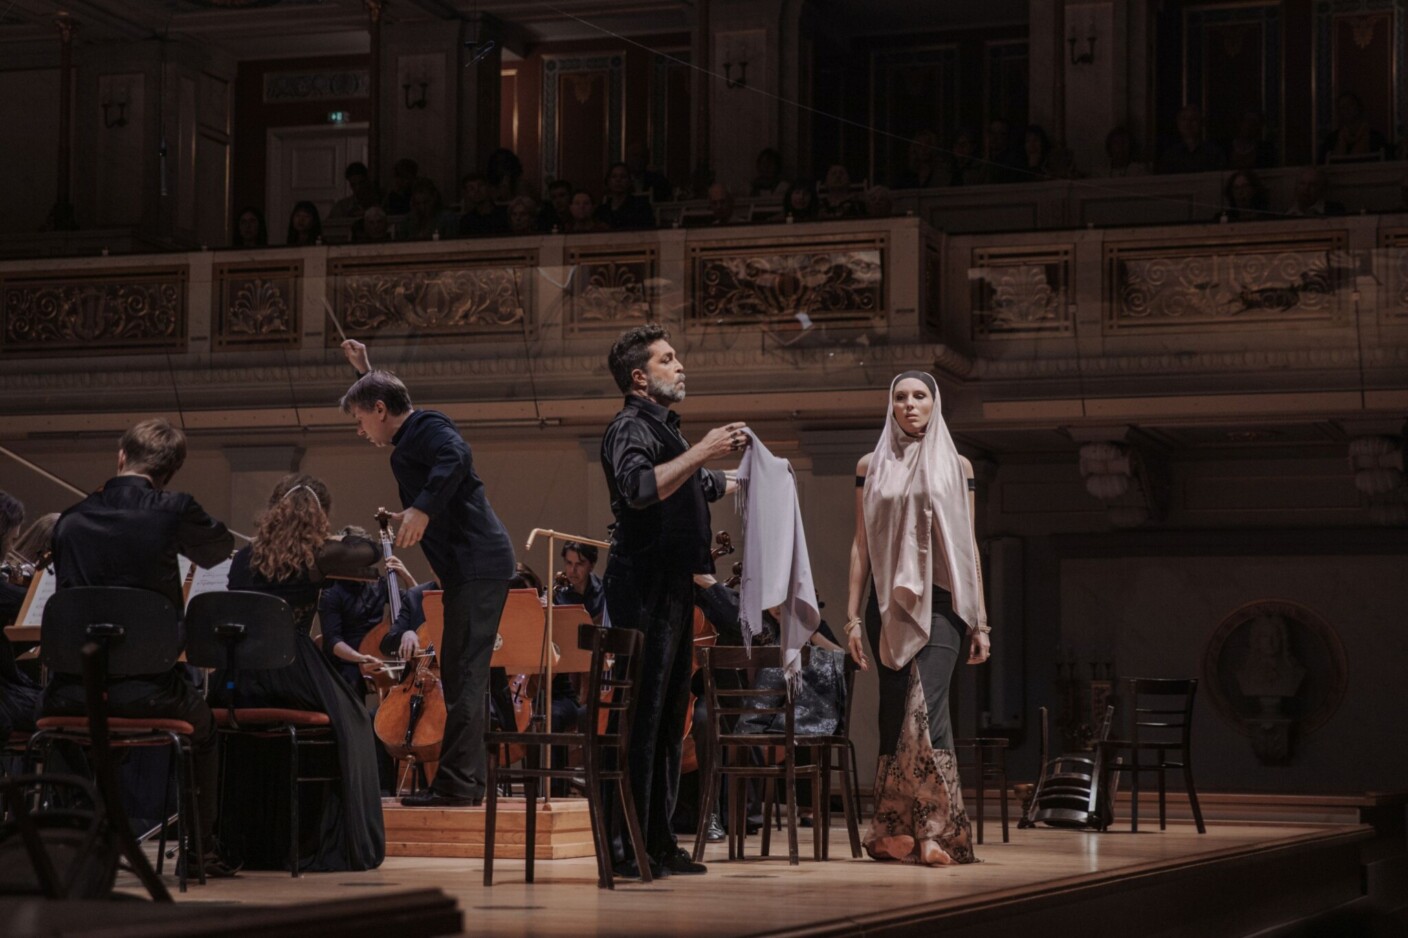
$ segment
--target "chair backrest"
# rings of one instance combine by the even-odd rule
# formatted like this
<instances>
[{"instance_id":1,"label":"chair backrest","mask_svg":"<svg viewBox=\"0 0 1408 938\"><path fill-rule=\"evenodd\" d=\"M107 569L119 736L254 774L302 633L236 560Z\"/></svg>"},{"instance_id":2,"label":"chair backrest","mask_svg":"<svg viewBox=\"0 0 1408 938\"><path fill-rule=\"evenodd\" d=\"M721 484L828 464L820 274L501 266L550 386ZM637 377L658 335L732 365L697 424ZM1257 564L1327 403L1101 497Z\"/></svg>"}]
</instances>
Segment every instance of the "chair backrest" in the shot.
<instances>
[{"instance_id":1,"label":"chair backrest","mask_svg":"<svg viewBox=\"0 0 1408 938\"><path fill-rule=\"evenodd\" d=\"M637 698L637 687L642 660L643 633L633 629L601 627L590 623L583 623L578 628L578 647L592 652L592 666L588 674L587 719L585 725L589 736L597 736L601 715L608 714L615 719L608 730L617 736L624 751L629 745L629 728L633 721ZM613 663L607 668L608 657Z\"/></svg>"},{"instance_id":2,"label":"chair backrest","mask_svg":"<svg viewBox=\"0 0 1408 938\"><path fill-rule=\"evenodd\" d=\"M1192 722L1192 713L1198 681L1193 679L1127 678L1125 694L1127 739L1137 743L1153 743L1168 742L1172 745L1186 745L1190 738Z\"/></svg>"},{"instance_id":3,"label":"chair backrest","mask_svg":"<svg viewBox=\"0 0 1408 938\"><path fill-rule=\"evenodd\" d=\"M112 677L159 674L168 671L177 663L182 648L179 613L166 597L153 591L127 587L75 587L57 591L44 608L41 629L41 660L52 673L77 676L83 674L82 649L89 640L97 640L107 647L106 675Z\"/></svg>"},{"instance_id":4,"label":"chair backrest","mask_svg":"<svg viewBox=\"0 0 1408 938\"><path fill-rule=\"evenodd\" d=\"M265 593L240 591L216 591L199 595L192 600L186 614L187 660L195 666L218 669L278 669L292 664L296 655L295 621L291 607L282 599Z\"/></svg>"},{"instance_id":5,"label":"chair backrest","mask_svg":"<svg viewBox=\"0 0 1408 938\"><path fill-rule=\"evenodd\" d=\"M772 716L782 716L783 736L791 740L796 734L795 708L789 698L786 682L781 682L775 687L749 686L754 682L739 680L736 687L725 686L718 680L719 672L739 672L783 667L783 649L779 646L756 646L750 649L733 646L706 646L696 650L704 680L706 709L714 739L732 735L726 727L744 717L754 722L761 720L763 724L773 723ZM802 649L801 665L805 668L810 658L811 645Z\"/></svg>"}]
</instances>

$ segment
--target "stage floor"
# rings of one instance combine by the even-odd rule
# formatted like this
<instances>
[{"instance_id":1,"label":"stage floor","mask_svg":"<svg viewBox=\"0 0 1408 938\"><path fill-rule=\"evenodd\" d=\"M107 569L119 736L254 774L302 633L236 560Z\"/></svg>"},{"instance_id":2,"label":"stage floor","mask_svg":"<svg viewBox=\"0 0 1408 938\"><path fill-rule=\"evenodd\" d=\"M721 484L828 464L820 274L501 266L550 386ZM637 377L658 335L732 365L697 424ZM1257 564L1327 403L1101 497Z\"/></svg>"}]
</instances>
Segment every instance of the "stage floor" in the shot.
<instances>
[{"instance_id":1,"label":"stage floor","mask_svg":"<svg viewBox=\"0 0 1408 938\"><path fill-rule=\"evenodd\" d=\"M842 933L907 909L931 915L944 907L973 907L975 903L1004 902L1035 893L1054 893L1107 880L1161 872L1364 830L1356 826L1265 823L1217 823L1200 836L1189 822L1171 822L1168 829L1118 830L1102 834L1047 829L1011 830L1011 842L1003 845L996 820L987 825L988 842L977 849L980 864L934 869L850 859L844 828L832 831L832 861L788 866L784 838L774 833L772 847L784 856L729 862L724 844L709 846L710 873L702 876L673 876L648 886L621 880L615 892L597 889L593 859L538 861L535 885L522 883L522 860L496 860L495 887L482 887L482 860L390 857L380 869L365 873L309 874L297 879L275 872L243 872L236 878L192 887L179 903L226 904L280 904L344 898L436 886L459 901L468 935L562 936L592 934L656 936L744 936L831 928ZM812 831L803 829L802 857L810 857ZM757 851L759 837L749 837L749 851ZM129 876L119 886L136 886Z\"/></svg>"}]
</instances>

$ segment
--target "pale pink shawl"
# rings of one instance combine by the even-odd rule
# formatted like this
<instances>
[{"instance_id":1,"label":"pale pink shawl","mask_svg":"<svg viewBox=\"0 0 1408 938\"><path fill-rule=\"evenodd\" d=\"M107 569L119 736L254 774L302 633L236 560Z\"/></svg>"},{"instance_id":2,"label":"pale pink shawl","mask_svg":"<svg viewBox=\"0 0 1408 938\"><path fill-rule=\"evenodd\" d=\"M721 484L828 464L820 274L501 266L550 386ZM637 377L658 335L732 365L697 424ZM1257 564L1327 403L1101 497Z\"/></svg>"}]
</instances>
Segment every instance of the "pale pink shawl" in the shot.
<instances>
[{"instance_id":1,"label":"pale pink shawl","mask_svg":"<svg viewBox=\"0 0 1408 938\"><path fill-rule=\"evenodd\" d=\"M972 628L987 623L966 482L958 453L942 416L936 392L933 413L925 435L917 440L905 434L893 416L894 387L903 375L892 381L887 407L885 427L872 454L863 492L863 509L868 548L882 624L879 657L891 669L903 668L928 642L935 578L952 593L954 611Z\"/></svg>"}]
</instances>

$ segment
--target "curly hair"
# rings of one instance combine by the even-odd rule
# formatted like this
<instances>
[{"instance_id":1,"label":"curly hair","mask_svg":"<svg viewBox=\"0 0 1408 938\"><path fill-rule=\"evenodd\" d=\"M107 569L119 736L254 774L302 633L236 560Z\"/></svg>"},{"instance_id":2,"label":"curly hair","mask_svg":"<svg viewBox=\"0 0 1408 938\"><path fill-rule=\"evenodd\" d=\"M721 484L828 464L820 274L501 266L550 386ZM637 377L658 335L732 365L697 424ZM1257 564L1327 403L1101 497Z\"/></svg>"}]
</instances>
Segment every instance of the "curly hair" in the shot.
<instances>
[{"instance_id":1,"label":"curly hair","mask_svg":"<svg viewBox=\"0 0 1408 938\"><path fill-rule=\"evenodd\" d=\"M331 507L331 495L325 484L315 477L304 474L291 474L280 480L271 494L268 507L259 520L252 546L251 569L268 581L275 582L293 579L315 569L318 552L329 536L328 513Z\"/></svg>"},{"instance_id":2,"label":"curly hair","mask_svg":"<svg viewBox=\"0 0 1408 938\"><path fill-rule=\"evenodd\" d=\"M645 369L651 357L650 346L658 341L669 339L669 333L660 323L649 322L625 331L617 338L608 355L608 368L623 394L632 389L632 376L634 371Z\"/></svg>"}]
</instances>

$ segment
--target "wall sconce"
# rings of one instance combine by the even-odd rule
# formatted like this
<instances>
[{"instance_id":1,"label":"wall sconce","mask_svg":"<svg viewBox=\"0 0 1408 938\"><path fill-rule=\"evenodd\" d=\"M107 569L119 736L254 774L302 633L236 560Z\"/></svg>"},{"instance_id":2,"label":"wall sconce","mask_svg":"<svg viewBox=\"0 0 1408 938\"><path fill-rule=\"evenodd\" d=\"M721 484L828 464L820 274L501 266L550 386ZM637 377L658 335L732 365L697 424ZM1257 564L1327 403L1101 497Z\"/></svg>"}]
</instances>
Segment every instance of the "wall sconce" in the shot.
<instances>
[{"instance_id":1,"label":"wall sconce","mask_svg":"<svg viewBox=\"0 0 1408 938\"><path fill-rule=\"evenodd\" d=\"M1097 38L1093 31L1093 27L1090 27L1090 32L1086 39L1087 45L1087 50L1079 55L1076 52L1077 38L1072 34L1068 39L1070 58L1070 65L1090 65L1095 61L1094 48Z\"/></svg>"},{"instance_id":2,"label":"wall sconce","mask_svg":"<svg viewBox=\"0 0 1408 938\"><path fill-rule=\"evenodd\" d=\"M403 94L404 106L408 109L424 109L427 105L427 95L428 81L421 80L408 82L403 84ZM413 97L411 90L413 86L418 86L419 90L418 95Z\"/></svg>"},{"instance_id":3,"label":"wall sconce","mask_svg":"<svg viewBox=\"0 0 1408 938\"><path fill-rule=\"evenodd\" d=\"M746 71L748 63L746 60L738 63L739 73L736 79L733 76L733 69L735 64L726 60L723 64L726 89L735 90L747 87Z\"/></svg>"}]
</instances>

